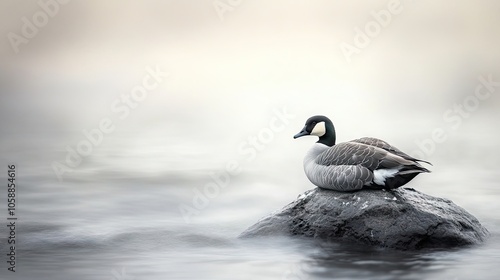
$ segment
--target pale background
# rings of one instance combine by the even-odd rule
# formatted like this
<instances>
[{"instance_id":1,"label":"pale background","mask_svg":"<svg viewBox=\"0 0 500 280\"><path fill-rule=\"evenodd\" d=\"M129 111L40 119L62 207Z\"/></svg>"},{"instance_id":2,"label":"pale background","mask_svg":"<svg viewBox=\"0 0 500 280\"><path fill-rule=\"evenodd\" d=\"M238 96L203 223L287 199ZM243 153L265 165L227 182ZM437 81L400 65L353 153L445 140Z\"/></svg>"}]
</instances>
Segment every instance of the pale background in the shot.
<instances>
[{"instance_id":1,"label":"pale background","mask_svg":"<svg viewBox=\"0 0 500 280\"><path fill-rule=\"evenodd\" d=\"M310 115L325 114L334 121L339 142L365 136L379 137L412 154L419 149L418 142L430 137L434 129L442 127L448 138L423 158L433 163L432 173L419 176L408 185L429 194L448 198L475 214L494 234L488 256L476 261L486 276L499 268L489 264L500 256L498 205L500 88L485 100L456 128L442 116L473 94L480 75L500 82L500 1L401 1L402 10L348 63L339 46L344 42L353 45L356 27L363 29L374 18L369 12L387 9L387 1L242 1L220 17L214 7L214 1L70 1L26 44L21 44L16 55L7 37L10 32L21 34L22 17L31 18L40 8L35 1L5 1L0 2L0 115L0 161L3 167L2 182L9 162L18 164L19 191L25 197L18 210L24 215L25 244L58 244L59 240L106 240L133 227L158 226L175 234L181 230L196 237L174 241L186 253L182 256L163 255L170 267L161 261L149 273L135 274L138 279L170 275L187 278L223 279L217 270L207 268L198 274L175 261L190 259L192 267L207 260L190 254L200 232L210 232L231 240L240 232L264 215L281 207L312 186L302 172L302 159L314 139L291 139ZM73 172L65 174L61 183L50 166L54 161L64 163L67 146L73 147L84 138L82 131L94 129L104 117L111 117L117 126ZM191 203L195 188L201 188L212 181L210 172L223 172L227 163L234 160L241 164L241 173L186 226L177 206ZM157 67L170 74L125 120L119 120L111 110L112 102L141 83L148 67ZM295 117L251 160L237 149L247 141L269 127L269 123L283 107ZM278 279L289 264L270 262L258 265L260 278ZM50 269L40 265L37 256L25 253L24 275L37 274L46 269L47 280L53 276ZM110 257L93 272L111 276L110 270L125 264ZM451 279L466 272L444 266L430 277ZM68 268L61 276L79 277L81 270L92 268L76 261L75 269ZM253 267L240 263L236 269L254 275ZM466 255L447 255L465 269L460 260ZM126 264L131 272L146 264ZM56 227L44 237L45 223ZM164 252L152 246L147 255ZM304 263L302 255L295 250L297 263ZM60 256L74 255L74 250L67 249ZM105 247L104 252L114 255L115 251ZM278 246L275 254L284 254ZM478 250L477 257L486 253Z\"/></svg>"}]
</instances>

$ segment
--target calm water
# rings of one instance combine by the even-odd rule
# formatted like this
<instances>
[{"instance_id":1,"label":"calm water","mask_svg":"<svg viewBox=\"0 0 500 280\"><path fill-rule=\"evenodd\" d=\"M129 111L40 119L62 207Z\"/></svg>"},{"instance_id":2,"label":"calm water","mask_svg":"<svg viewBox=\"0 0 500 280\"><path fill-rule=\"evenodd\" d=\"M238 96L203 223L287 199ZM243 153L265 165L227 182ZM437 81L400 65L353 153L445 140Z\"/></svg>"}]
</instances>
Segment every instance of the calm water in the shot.
<instances>
[{"instance_id":1,"label":"calm water","mask_svg":"<svg viewBox=\"0 0 500 280\"><path fill-rule=\"evenodd\" d=\"M230 185L208 201L209 205L193 216L190 223L185 222L179 210L179 205L191 205L195 187L201 188L210 181L210 172L220 172L224 165L215 158L210 161L176 145L176 152L169 150L176 140L166 134L148 135L148 139L137 136L115 133L60 183L50 168L51 160L64 160L64 146L51 135L34 142L20 135L2 140L5 146L13 147L11 151L4 151L3 161L7 163L14 158L18 168L18 260L16 274L8 272L4 260L1 271L2 279L247 279L495 279L500 271L500 232L499 205L500 191L495 179L498 174L495 156L486 157L487 151L479 152L484 157L472 157L467 161L460 162L434 157L433 173L412 182L411 186L430 194L450 198L474 214L492 233L486 244L474 247L442 251L402 252L366 248L344 244L318 244L311 240L287 238L274 238L255 240L237 240L239 233L265 215L284 206L302 192L313 187L303 177L300 154L279 169L269 167L261 158L276 157L276 153L264 154L244 166L244 157L240 160L243 169L239 175L231 177ZM148 147L134 151L138 138L146 142ZM6 231L2 226L1 249L5 253ZM296 142L300 149L311 145L311 141ZM471 172L471 166L480 161L482 165ZM2 218L6 211L2 202Z\"/></svg>"}]
</instances>

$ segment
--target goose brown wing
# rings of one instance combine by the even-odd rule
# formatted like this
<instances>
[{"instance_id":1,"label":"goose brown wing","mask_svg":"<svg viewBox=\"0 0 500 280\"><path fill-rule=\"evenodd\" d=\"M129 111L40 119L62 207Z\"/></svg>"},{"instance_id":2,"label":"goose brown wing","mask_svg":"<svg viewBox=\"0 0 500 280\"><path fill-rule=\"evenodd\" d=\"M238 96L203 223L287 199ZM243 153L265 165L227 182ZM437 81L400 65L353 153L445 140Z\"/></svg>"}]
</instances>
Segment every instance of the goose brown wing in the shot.
<instances>
[{"instance_id":1,"label":"goose brown wing","mask_svg":"<svg viewBox=\"0 0 500 280\"><path fill-rule=\"evenodd\" d=\"M401 164L397 158L398 157L388 156L387 151L376 147L360 143L348 142L340 143L331 147L318 156L316 160L317 165L329 166L333 165L337 166L344 165L360 165L373 171L382 165L386 168L389 168L397 166Z\"/></svg>"},{"instance_id":2,"label":"goose brown wing","mask_svg":"<svg viewBox=\"0 0 500 280\"><path fill-rule=\"evenodd\" d=\"M419 159L417 159L403 152L397 148L382 140L376 138L368 137L364 137L362 138L356 139L349 142L354 142L364 144L371 146L377 147L399 156L405 159L417 162L424 162L430 165L432 165L430 162Z\"/></svg>"}]
</instances>

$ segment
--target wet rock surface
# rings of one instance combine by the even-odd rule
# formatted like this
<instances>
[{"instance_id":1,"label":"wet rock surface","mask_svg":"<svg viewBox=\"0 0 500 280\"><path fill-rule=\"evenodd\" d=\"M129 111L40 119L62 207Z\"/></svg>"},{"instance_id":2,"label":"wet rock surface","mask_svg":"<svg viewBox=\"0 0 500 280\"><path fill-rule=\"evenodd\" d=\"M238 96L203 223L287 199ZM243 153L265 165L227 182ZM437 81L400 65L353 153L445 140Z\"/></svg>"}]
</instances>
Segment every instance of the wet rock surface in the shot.
<instances>
[{"instance_id":1,"label":"wet rock surface","mask_svg":"<svg viewBox=\"0 0 500 280\"><path fill-rule=\"evenodd\" d=\"M488 236L488 232L475 217L449 200L430 196L410 188L401 188L389 191L377 190L363 190L355 192L339 192L317 188L304 192L298 199L276 212L262 219L239 236L243 238L262 236L287 235L304 236L331 241L350 242L406 250L415 250L427 248L448 248L481 243Z\"/></svg>"}]
</instances>

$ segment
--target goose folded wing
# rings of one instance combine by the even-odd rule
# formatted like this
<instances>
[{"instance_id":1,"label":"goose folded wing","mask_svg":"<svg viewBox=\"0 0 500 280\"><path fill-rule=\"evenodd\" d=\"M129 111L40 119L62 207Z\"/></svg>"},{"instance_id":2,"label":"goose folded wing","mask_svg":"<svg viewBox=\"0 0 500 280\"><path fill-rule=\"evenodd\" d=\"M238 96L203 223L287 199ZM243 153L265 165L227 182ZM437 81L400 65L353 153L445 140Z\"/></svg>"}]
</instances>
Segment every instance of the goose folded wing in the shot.
<instances>
[{"instance_id":1,"label":"goose folded wing","mask_svg":"<svg viewBox=\"0 0 500 280\"><path fill-rule=\"evenodd\" d=\"M387 151L380 148L359 143L348 142L344 142L331 147L316 158L316 162L318 165L329 166L333 165L337 166L344 165L360 165L374 171L388 155ZM387 161L387 165L390 165L395 159L391 158Z\"/></svg>"},{"instance_id":2,"label":"goose folded wing","mask_svg":"<svg viewBox=\"0 0 500 280\"><path fill-rule=\"evenodd\" d=\"M391 153L399 156L405 159L410 160L416 162L424 162L430 165L432 165L430 162L419 159L417 159L403 152L397 148L384 141L380 139L369 137L365 137L361 138L350 141L351 142L359 143L380 148Z\"/></svg>"}]
</instances>

